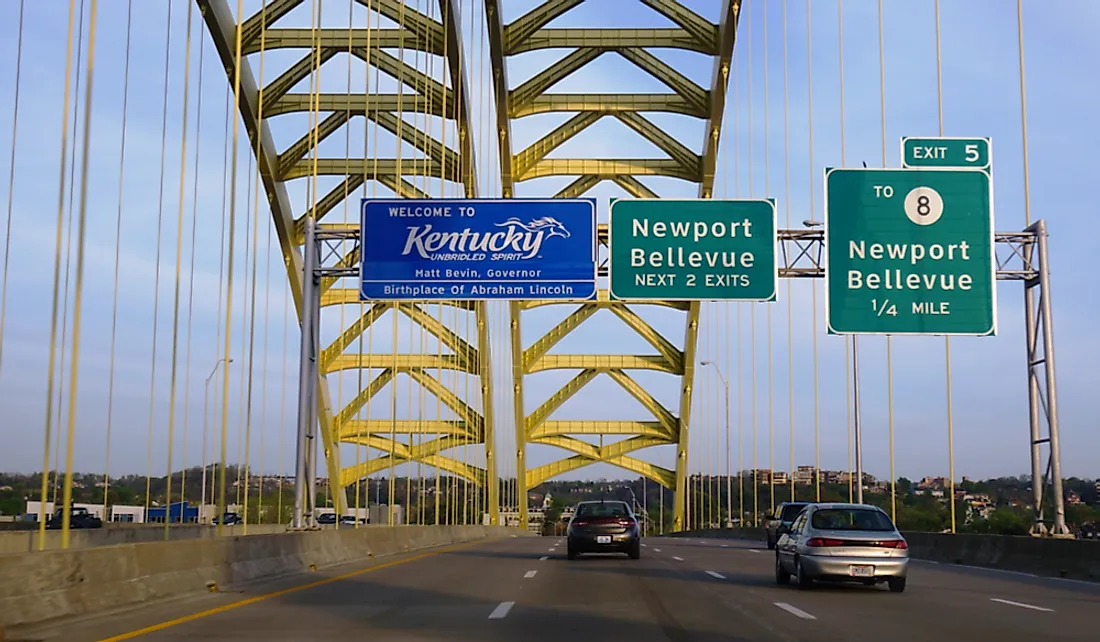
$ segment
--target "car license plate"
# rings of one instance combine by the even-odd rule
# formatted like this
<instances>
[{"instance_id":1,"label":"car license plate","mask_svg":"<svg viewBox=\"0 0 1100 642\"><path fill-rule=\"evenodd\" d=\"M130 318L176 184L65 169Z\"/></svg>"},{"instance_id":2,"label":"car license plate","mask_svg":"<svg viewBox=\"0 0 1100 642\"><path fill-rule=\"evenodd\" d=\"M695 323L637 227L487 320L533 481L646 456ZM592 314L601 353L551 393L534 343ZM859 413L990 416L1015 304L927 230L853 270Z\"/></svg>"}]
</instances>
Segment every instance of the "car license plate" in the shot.
<instances>
[{"instance_id":1,"label":"car license plate","mask_svg":"<svg viewBox=\"0 0 1100 642\"><path fill-rule=\"evenodd\" d=\"M850 576L857 577L873 577L874 573L874 566L868 565L850 565L849 570Z\"/></svg>"},{"instance_id":2,"label":"car license plate","mask_svg":"<svg viewBox=\"0 0 1100 642\"><path fill-rule=\"evenodd\" d=\"M596 540L598 544L607 544L611 543L611 537L609 536L597 536Z\"/></svg>"}]
</instances>

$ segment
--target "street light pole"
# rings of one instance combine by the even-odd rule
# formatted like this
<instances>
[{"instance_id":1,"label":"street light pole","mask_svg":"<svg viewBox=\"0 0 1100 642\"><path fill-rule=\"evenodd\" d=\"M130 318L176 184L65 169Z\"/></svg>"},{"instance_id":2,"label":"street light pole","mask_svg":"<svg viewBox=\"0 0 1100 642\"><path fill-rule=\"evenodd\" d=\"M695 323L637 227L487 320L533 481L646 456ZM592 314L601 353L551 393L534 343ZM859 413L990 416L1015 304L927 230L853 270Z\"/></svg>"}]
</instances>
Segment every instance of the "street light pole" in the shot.
<instances>
[{"instance_id":1,"label":"street light pole","mask_svg":"<svg viewBox=\"0 0 1100 642\"><path fill-rule=\"evenodd\" d=\"M203 409L203 442L202 449L203 467L201 479L201 495L199 519L200 524L205 513L208 459L207 443L208 431L208 402L209 384L211 380L215 375L221 363L225 362L228 364L233 362L232 358L227 359L223 357L216 362L210 374L205 381Z\"/></svg>"},{"instance_id":2,"label":"street light pole","mask_svg":"<svg viewBox=\"0 0 1100 642\"><path fill-rule=\"evenodd\" d=\"M701 361L700 365L704 367L708 366L712 366L723 384L725 393L725 420L726 442L726 499L727 517L726 524L727 528L732 528L732 497L731 452L729 441L730 437L730 417L731 413L730 404L730 387L728 381L724 376L718 365L710 361Z\"/></svg>"}]
</instances>

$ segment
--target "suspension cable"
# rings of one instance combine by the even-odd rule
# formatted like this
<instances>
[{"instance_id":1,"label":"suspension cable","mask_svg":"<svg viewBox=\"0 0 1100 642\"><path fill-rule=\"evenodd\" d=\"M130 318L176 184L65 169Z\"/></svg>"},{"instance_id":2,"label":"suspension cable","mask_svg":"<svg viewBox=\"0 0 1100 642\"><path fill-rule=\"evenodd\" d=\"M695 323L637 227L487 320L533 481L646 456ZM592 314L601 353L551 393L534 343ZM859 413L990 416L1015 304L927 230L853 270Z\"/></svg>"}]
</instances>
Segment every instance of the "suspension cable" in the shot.
<instances>
[{"instance_id":1,"label":"suspension cable","mask_svg":"<svg viewBox=\"0 0 1100 642\"><path fill-rule=\"evenodd\" d=\"M116 214L115 239L115 264L113 280L112 312L107 402L105 464L103 480L103 520L109 520L108 512L110 483L110 458L112 437L117 336L118 299L120 276L120 264L124 175L125 177L126 135L128 120L128 98L130 62L132 37L132 18L133 0L128 0L127 7L126 40L124 66L122 115L121 120L118 195L118 206ZM4 276L6 280L7 270L5 264ZM0 313L0 326L2 326L2 313ZM15 94L18 101L18 86Z\"/></svg>"},{"instance_id":2,"label":"suspension cable","mask_svg":"<svg viewBox=\"0 0 1100 642\"><path fill-rule=\"evenodd\" d=\"M1022 5L1022 0L1017 0L1017 21L1019 64L1021 119L1022 151L1023 184L1024 200L1025 226L1031 226L1029 157L1028 149L1027 110L1025 68L1024 41L1024 29Z\"/></svg>"},{"instance_id":3,"label":"suspension cable","mask_svg":"<svg viewBox=\"0 0 1100 642\"><path fill-rule=\"evenodd\" d=\"M738 481L739 507L738 525L743 527L744 506L743 421L744 417L743 406L743 347L744 341L742 323L743 302L734 304L736 311L737 361L736 375L737 395L738 469L737 474ZM738 70L741 65L731 64L732 70L734 130L734 152L733 156L734 168L734 197L740 197L741 178L740 165L740 112L739 91L740 83Z\"/></svg>"},{"instance_id":4,"label":"suspension cable","mask_svg":"<svg viewBox=\"0 0 1100 642\"><path fill-rule=\"evenodd\" d=\"M48 364L44 436L44 448L39 509L39 550L45 550L46 500L49 484L49 457L51 450L51 426L53 414L55 367L57 348L58 302L61 280L60 276L61 248L64 228L65 192L65 171L68 149L68 119L72 66L73 40L73 26L75 15L75 0L70 0L62 122L60 173L58 195L58 208L51 322L49 359Z\"/></svg>"},{"instance_id":5,"label":"suspension cable","mask_svg":"<svg viewBox=\"0 0 1100 642\"><path fill-rule=\"evenodd\" d=\"M81 78L79 70L82 64L84 29L84 0L81 0L79 11L81 17L77 34L77 44L76 75L74 96L75 100L71 125L73 132L72 144L69 157L68 206L66 249L63 290L64 294L62 313L60 361L59 369L62 373L66 366L66 349L65 338L68 334L69 294L69 285L72 266L72 248L74 232L73 228L75 211L74 204L76 180L77 141ZM61 464L60 460L61 452L60 448L63 411L65 407L63 400L65 392L65 383L63 375L59 372L55 440L59 447L54 453L54 463L53 500L56 510L59 489Z\"/></svg>"},{"instance_id":6,"label":"suspension cable","mask_svg":"<svg viewBox=\"0 0 1100 642\"><path fill-rule=\"evenodd\" d=\"M20 0L17 33L15 74L13 97L14 103L12 121L12 143L10 159L7 207L5 227L4 255L3 266L0 270L0 375L2 375L3 359L3 339L5 335L7 300L8 272L12 232L14 185L19 115L19 102L21 86L22 54L24 23L24 10L25 0Z\"/></svg>"},{"instance_id":7,"label":"suspension cable","mask_svg":"<svg viewBox=\"0 0 1100 642\"><path fill-rule=\"evenodd\" d=\"M79 206L77 260L74 291L73 347L70 368L66 447L61 544L62 549L68 549L70 542L70 529L72 512L73 460L75 433L80 344L87 221L87 194L93 88L93 76L97 10L98 0L90 0L89 32L83 123L81 182Z\"/></svg>"},{"instance_id":8,"label":"suspension cable","mask_svg":"<svg viewBox=\"0 0 1100 642\"><path fill-rule=\"evenodd\" d=\"M773 329L773 306L769 303L766 307L767 339L768 389L769 476L770 505L769 514L775 513L775 431ZM765 197L771 193L770 180L769 93L769 77L767 28L767 2L762 4L763 21L762 40L764 75L764 145L765 177Z\"/></svg>"},{"instance_id":9,"label":"suspension cable","mask_svg":"<svg viewBox=\"0 0 1100 642\"><path fill-rule=\"evenodd\" d=\"M725 460L725 501L726 525L734 526L732 512L732 472L731 468L732 450L730 426L731 408L730 410L729 366L732 361L731 343L728 339L730 335L730 318L731 302L727 299L723 304L723 333L725 348L723 367L725 371L722 378L724 397L723 403L725 414L724 426ZM722 198L730 198L729 179L729 171L730 137L727 135L719 140L720 147L718 154L721 165L719 173ZM725 127L728 111L723 116L723 131L728 131ZM736 96L736 83L732 89ZM727 84L727 95L731 90ZM739 521L736 526L741 527Z\"/></svg>"},{"instance_id":10,"label":"suspension cable","mask_svg":"<svg viewBox=\"0 0 1100 642\"><path fill-rule=\"evenodd\" d=\"M344 173L346 177L343 186L344 222L348 221L351 171L351 132L350 125L352 113L351 103L353 43L354 29L354 3L349 3L348 9L346 93L348 97L345 107L343 126L345 130L345 162ZM342 367L339 372L337 386L337 401L335 408L343 408L344 390L343 380L345 371ZM338 419L332 422L333 432L331 437L334 448L340 449L342 426ZM359 385L358 390L362 388L362 349L357 352L356 372ZM358 527L358 509L359 483L357 478L355 485L355 497L354 526ZM330 480L330 488L336 487L346 500L346 489L340 480ZM340 305L340 329L345 328L345 319L346 305ZM361 301L358 305L358 319L362 319L364 305ZM341 242L341 253L347 255L349 251L346 242ZM355 443L356 466L359 462L360 448ZM340 529L342 515L337 521L336 529ZM359 340L361 349L362 331L359 331Z\"/></svg>"},{"instance_id":11,"label":"suspension cable","mask_svg":"<svg viewBox=\"0 0 1100 642\"><path fill-rule=\"evenodd\" d=\"M278 523L285 523L283 511L283 503L284 495L283 484L285 476L285 462L284 455L287 430L286 415L286 409L288 401L287 391L289 374L289 332L290 318L294 313L290 304L290 288L288 287L284 289L283 312L284 318L282 343L283 349L283 373L280 397L280 413L279 417L280 435L278 443L278 451L279 473L277 483L276 518Z\"/></svg>"},{"instance_id":12,"label":"suspension cable","mask_svg":"<svg viewBox=\"0 0 1100 642\"><path fill-rule=\"evenodd\" d=\"M223 357L228 364L231 354L233 286L237 206L236 202L238 163L239 119L241 97L242 30L237 28L235 39L233 97L233 110L231 116L233 120L230 172L230 183L226 288L223 347ZM217 518L217 535L222 535L226 500L226 464L228 432L229 377L227 371L222 378L222 395L219 474L218 485ZM238 0L236 15L239 21L243 15L243 0Z\"/></svg>"},{"instance_id":13,"label":"suspension cable","mask_svg":"<svg viewBox=\"0 0 1100 642\"><path fill-rule=\"evenodd\" d=\"M399 303L391 306L391 365L394 376L390 383L390 407L391 417L388 450L389 462L387 503L388 523L391 527L395 525L396 473L396 434L394 421L396 421L397 385L399 371L397 356ZM400 64L397 76L397 125L396 129L397 147L396 152L395 193L400 197L403 172L403 108L405 81L405 65ZM406 29L406 5L402 1L399 12L398 28L402 31ZM404 61L404 38L399 43L399 60Z\"/></svg>"},{"instance_id":14,"label":"suspension cable","mask_svg":"<svg viewBox=\"0 0 1100 642\"><path fill-rule=\"evenodd\" d=\"M243 210L245 217L243 226L245 231L243 247L244 256L242 262L244 270L242 279L241 300L241 315L242 339L239 345L241 363L245 365L240 370L238 399L237 441L234 496L236 505L239 511L243 500L242 494L247 494L245 483L245 472L248 467L245 439L246 427L246 416L249 404L247 394L249 382L253 373L252 365L249 361L249 344L248 337L251 318L248 302L249 283L254 276L249 260L250 249L254 243L253 227L248 224L252 217L252 183L254 155L249 151L246 160L245 184L244 188L245 200ZM242 527L247 527L248 517L246 510L242 518ZM250 145L245 148L250 150Z\"/></svg>"},{"instance_id":15,"label":"suspension cable","mask_svg":"<svg viewBox=\"0 0 1100 642\"><path fill-rule=\"evenodd\" d=\"M955 485L954 471L953 396L951 357L951 336L944 336L945 360L945 374L947 429L949 482L948 480L949 494L950 527L952 534L956 533L956 514L954 493ZM940 19L940 0L935 0L934 6L935 14L935 26L937 89L938 129L940 138L944 136L944 125L941 40Z\"/></svg>"},{"instance_id":16,"label":"suspension cable","mask_svg":"<svg viewBox=\"0 0 1100 642\"><path fill-rule=\"evenodd\" d=\"M753 528L759 525L759 488L760 484L758 458L758 412L757 369L756 310L757 306L749 304L750 326L750 363L752 450L752 478ZM748 128L750 133L748 148L748 188L750 199L755 195L753 150L754 150L753 122L754 104L753 96L752 29L752 12L750 4L746 11L746 20L749 26L746 40L748 49L747 62Z\"/></svg>"},{"instance_id":17,"label":"suspension cable","mask_svg":"<svg viewBox=\"0 0 1100 642\"><path fill-rule=\"evenodd\" d=\"M788 414L791 502L796 500L795 470L796 471L794 422L795 408L794 402L795 394L794 382L795 376L793 353L793 308L792 279L788 278L786 284L787 338L788 370ZM789 82L787 22L787 2L782 2L783 39L784 129L785 223L786 228L791 229L790 210L790 142L789 119Z\"/></svg>"},{"instance_id":18,"label":"suspension cable","mask_svg":"<svg viewBox=\"0 0 1100 642\"><path fill-rule=\"evenodd\" d=\"M485 421L479 439L483 444L481 461L484 473L483 482L475 485L478 490L474 503L474 513L479 523L483 523L483 515L486 511L488 500L488 485L496 482L490 476L489 454L494 445L496 431L494 422ZM491 329L492 318L488 302L478 309L484 316L482 322L490 325L490 329L485 333L487 340L484 346L480 340L481 334L478 342L479 364L481 351L491 350L492 337L497 336ZM478 101L478 147L471 141L471 149L481 150L480 144L488 127L482 126L487 121L487 101ZM487 33L486 15L484 11L477 13L471 8L470 15L471 25L475 24L475 12L477 29L474 33ZM479 62L477 66L477 78L476 82L478 95L488 95L485 80L486 75L485 66ZM474 56L474 60L483 61L486 47L486 39L478 39L476 43L478 47ZM471 119L472 115L467 108L465 139L473 138ZM464 0L459 0L458 5L457 16L447 16L448 19L461 21L464 14ZM490 193L495 193L495 184L499 177L499 173L489 172ZM473 180L477 178L473 168L477 157L476 153L470 160L471 168L471 183L477 187ZM462 133L460 129L458 139L460 154L464 153L465 147ZM507 396L510 386L504 386L502 391L504 403L499 407L506 408ZM506 314L506 305L496 305L503 321ZM456 86L455 91L461 93L462 83L451 83ZM489 403L494 404L493 396L490 391ZM479 192L472 194L467 194L463 191L466 197L476 196ZM490 409L482 408L483 417ZM487 385L485 381L481 380L479 385ZM500 350L500 357L504 357L504 351ZM486 377L485 373L481 373L478 377ZM507 372L510 370L506 368L501 371ZM460 48L460 57L464 53ZM490 358L490 369L492 357L492 352Z\"/></svg>"},{"instance_id":19,"label":"suspension cable","mask_svg":"<svg viewBox=\"0 0 1100 642\"><path fill-rule=\"evenodd\" d=\"M152 452L155 405L156 362L158 339L161 263L164 214L164 186L167 140L168 99L169 93L169 76L171 57L172 7L169 2L167 9L164 69L164 79L162 106L162 125L159 186L158 191L155 275L150 370L149 403L147 438L147 470L144 503L145 514L148 515L151 504Z\"/></svg>"},{"instance_id":20,"label":"suspension cable","mask_svg":"<svg viewBox=\"0 0 1100 642\"><path fill-rule=\"evenodd\" d=\"M372 162L371 175L371 196L376 198L379 182L379 167L378 142L379 120L381 109L378 101L374 101L374 116L371 120L370 127L372 148L371 153ZM370 423L372 415L371 408L373 398L384 386L370 389L375 393L366 395L365 412L367 419L368 443L374 443L374 433ZM369 351L374 354L374 330L376 323L387 310L383 307L379 313L372 316L372 323L367 327ZM380 503L382 468L381 464L377 464L379 474L375 489L375 504L379 519L382 518ZM378 65L373 65L375 92L380 85L380 71ZM390 369L390 385L395 385L397 374L396 370ZM371 66L367 66L367 84L368 96L370 91L370 72ZM377 29L381 29L381 13L376 11ZM369 469L372 453L369 447L367 453L368 460L367 464ZM381 459L381 450L374 459ZM395 313L393 306L389 304L389 309ZM370 480L368 476L368 493L370 489ZM365 190L366 180L363 181ZM363 170L366 172L366 163Z\"/></svg>"},{"instance_id":21,"label":"suspension cable","mask_svg":"<svg viewBox=\"0 0 1100 642\"><path fill-rule=\"evenodd\" d=\"M252 201L251 260L251 268L248 272L251 276L247 329L248 327L247 368L241 370L247 374L245 414L243 508L244 516L242 534L247 535L250 518L249 509L251 490L251 444L255 372L256 304L258 283L259 231L261 191L260 190L262 179L258 161L255 174L250 173L250 182L255 186L250 195ZM263 91L266 41L267 35L267 10L268 4L264 3L261 10L258 92L258 102L256 120L253 124L255 139L254 156L259 159L263 118L264 98ZM263 473L261 469L261 490Z\"/></svg>"},{"instance_id":22,"label":"suspension cable","mask_svg":"<svg viewBox=\"0 0 1100 642\"><path fill-rule=\"evenodd\" d=\"M431 147L429 142L431 138L427 118L431 102L429 83L432 78L434 69L429 67L421 82L421 77L414 77L413 89L426 98L422 112L414 108L413 119L418 125L413 134L414 142L418 137L424 147L424 163L417 175L420 180L421 190L430 195L428 180L431 174L430 167ZM418 489L422 472L422 460L418 453L425 440L425 436L421 431L423 427L423 403L424 389L421 385L417 396L417 421L415 427L408 432L408 449L405 504L406 510L406 523L413 523L413 472L415 467ZM420 340L417 352L422 355L426 353L425 331L417 332L417 323L412 315L421 311L419 304L412 302L409 307L409 348L410 352L416 349L415 336L419 336ZM413 53L413 69L421 69L421 52L418 46ZM413 418L413 387L411 380L408 391L409 419ZM422 494L418 492L415 511L417 523L421 523L420 512ZM418 38L427 36L419 23L415 31ZM416 10L423 13L422 0L418 0ZM427 54L423 58L427 62Z\"/></svg>"},{"instance_id":23,"label":"suspension cable","mask_svg":"<svg viewBox=\"0 0 1100 642\"><path fill-rule=\"evenodd\" d=\"M363 448L364 437L357 435L355 458L355 474L356 494L359 494L359 485L363 477L363 471L370 471L371 455L371 439L373 435L371 428L371 398L367 396L366 405L365 438L366 444ZM372 28L372 3L368 0L366 19L366 67L364 77L364 94L368 103L371 95L371 67L370 60ZM366 164L368 145L368 134L372 127L377 134L378 123L370 120L370 108L364 102L363 111L363 198L366 198L367 171ZM372 304L370 322L359 336L359 353L363 354L363 335L373 333L374 323L378 317ZM366 495L367 519L370 519L371 496L371 476L366 474ZM367 386L372 386L374 379L373 369L366 369ZM363 388L364 370L360 367L359 388L361 395ZM367 351L374 355L374 340L367 342ZM366 455L366 461L360 464L360 450ZM359 500L355 499L356 518L359 511ZM372 186L372 191L377 191L377 179ZM378 161L376 155L374 161L376 168ZM376 78L379 71L374 67ZM359 409L354 413L359 416Z\"/></svg>"},{"instance_id":24,"label":"suspension cable","mask_svg":"<svg viewBox=\"0 0 1100 642\"><path fill-rule=\"evenodd\" d=\"M176 236L176 251L171 354L167 452L166 507L164 530L164 538L168 539L171 520L174 431L179 349L180 293L181 288L185 206L188 117L190 78L190 59L193 4L188 2L185 48L183 104L182 111L179 201ZM181 503L181 522L183 516Z\"/></svg>"},{"instance_id":25,"label":"suspension cable","mask_svg":"<svg viewBox=\"0 0 1100 642\"><path fill-rule=\"evenodd\" d=\"M187 458L188 433L190 417L190 402L192 359L192 327L193 319L195 270L197 246L198 196L202 124L204 48L200 39L198 62L198 82L196 116L195 156L192 183L192 219L190 245L186 331L185 378L184 392L183 441L184 445L181 464L181 507L186 500ZM181 519L185 518L181 511Z\"/></svg>"},{"instance_id":26,"label":"suspension cable","mask_svg":"<svg viewBox=\"0 0 1100 642\"><path fill-rule=\"evenodd\" d=\"M846 453L847 457L848 500L851 504L854 500L853 467L853 380L852 376L853 368L853 346L859 340L851 335L845 335L845 369L846 411L847 421L845 430L847 441ZM846 154L844 83L843 0L837 0L838 34L839 105L839 122L841 167L847 167ZM854 483L862 484L862 478Z\"/></svg>"},{"instance_id":27,"label":"suspension cable","mask_svg":"<svg viewBox=\"0 0 1100 642\"><path fill-rule=\"evenodd\" d=\"M267 408L270 318L271 265L273 261L272 243L274 225L267 225L264 286L264 316L262 348L263 354L261 382L259 464L259 484L257 500L257 524L263 524L265 512L263 500L267 476L265 465L265 444ZM262 138L264 101L263 97L265 56L267 43L267 4L261 10L260 68L258 84L258 104L255 134L257 141L257 151ZM257 170L257 192L255 196L258 222L261 196L259 189L262 177Z\"/></svg>"},{"instance_id":28,"label":"suspension cable","mask_svg":"<svg viewBox=\"0 0 1100 642\"><path fill-rule=\"evenodd\" d=\"M219 276L218 281L216 338L214 348L215 355L219 354L222 345L223 315L222 311L223 289L225 282L225 266L227 250L226 240L229 166L230 149L229 147L230 135L231 109L233 96L231 82L225 85L225 103L222 160L222 172L223 182L221 195L222 207L220 226L219 255ZM207 414L204 401L203 471L202 486L204 511L208 498L210 504L216 507L217 503L215 495L216 481L214 477L219 469L218 462L210 462L210 473L209 496L206 492L207 482L207 430L206 426ZM228 368L231 361L225 359L225 370L221 373L222 378L228 376ZM214 367L212 376L217 376L218 366L224 359L219 358ZM204 399L208 397L209 379L204 390Z\"/></svg>"},{"instance_id":29,"label":"suspension cable","mask_svg":"<svg viewBox=\"0 0 1100 642\"><path fill-rule=\"evenodd\" d=\"M886 337L887 394L890 474L891 480L891 519L896 523L897 517L895 455L894 411L893 394L893 370L892 337L889 333ZM883 169L887 166L886 109L884 50L883 7L883 0L878 0L878 25L880 100L881 122L882 164Z\"/></svg>"},{"instance_id":30,"label":"suspension cable","mask_svg":"<svg viewBox=\"0 0 1100 642\"><path fill-rule=\"evenodd\" d=\"M815 279L811 284L812 292L812 321L813 385L815 464L815 501L821 501L820 428L819 360L818 341L818 324L817 283ZM814 167L813 111L813 90L812 71L813 67L812 28L810 2L807 0L807 55L808 89L809 153L810 203L811 221L816 214Z\"/></svg>"}]
</instances>

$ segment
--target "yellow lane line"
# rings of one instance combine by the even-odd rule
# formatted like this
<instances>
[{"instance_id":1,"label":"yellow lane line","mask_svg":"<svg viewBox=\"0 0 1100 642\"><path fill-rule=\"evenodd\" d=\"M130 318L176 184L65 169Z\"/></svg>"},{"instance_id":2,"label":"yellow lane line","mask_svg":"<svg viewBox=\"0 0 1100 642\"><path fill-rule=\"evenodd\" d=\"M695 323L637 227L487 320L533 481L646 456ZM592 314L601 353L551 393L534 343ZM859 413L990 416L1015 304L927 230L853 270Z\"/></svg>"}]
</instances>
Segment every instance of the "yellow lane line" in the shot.
<instances>
[{"instance_id":1,"label":"yellow lane line","mask_svg":"<svg viewBox=\"0 0 1100 642\"><path fill-rule=\"evenodd\" d=\"M378 570L427 558L458 549L484 543L489 540L477 540L477 541L448 546L425 553L402 559L384 563L332 577L253 597L170 620L101 640L98 642L117 642L134 638L220 613L301 591L344 580Z\"/></svg>"}]
</instances>

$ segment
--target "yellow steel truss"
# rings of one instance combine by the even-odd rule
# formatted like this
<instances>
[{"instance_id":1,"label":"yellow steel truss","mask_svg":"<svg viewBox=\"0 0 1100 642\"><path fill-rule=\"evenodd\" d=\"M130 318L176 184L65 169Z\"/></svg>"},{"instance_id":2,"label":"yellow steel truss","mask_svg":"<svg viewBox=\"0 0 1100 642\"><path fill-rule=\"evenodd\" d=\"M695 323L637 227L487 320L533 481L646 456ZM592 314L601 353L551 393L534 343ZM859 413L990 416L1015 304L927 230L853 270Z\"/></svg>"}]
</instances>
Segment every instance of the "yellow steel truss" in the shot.
<instances>
[{"instance_id":1,"label":"yellow steel truss","mask_svg":"<svg viewBox=\"0 0 1100 642\"><path fill-rule=\"evenodd\" d=\"M634 197L655 197L655 192L636 177L665 176L696 183L700 198L711 198L728 80L741 0L724 0L719 24L712 23L673 0L640 0L675 25L665 29L551 29L544 26L580 4L583 0L549 0L505 26L501 17L501 0L485 0L493 73L503 196L514 197L514 183L544 176L569 175L577 178L556 195L560 197L579 197L604 180L611 180ZM553 476L596 462L611 463L675 489L674 530L682 530L687 483L687 453L699 307L698 303L648 302L686 312L684 348L678 349L625 304L608 300L607 292L601 292L598 301L581 303L573 313L526 349L521 343L521 312L550 302L511 303L511 335L517 452L517 474L528 490ZM607 53L613 52L665 83L672 94L547 94L552 86ZM548 159L549 153L605 116L613 116L668 155L659 159ZM601 373L610 377L654 414L656 422L620 421L551 421L550 414ZM653 346L655 355L548 355L550 348L602 308L611 311ZM505 62L509 55L548 48L573 48L571 53L515 88L509 87ZM649 111L691 115L706 122L702 155L695 153L641 114ZM522 400L525 376L549 369L581 370L579 374L529 415ZM652 48L671 48L703 53L715 59L710 87L701 87L648 50ZM568 112L576 114L525 149L512 152L511 120L546 112ZM626 372L639 369L654 370L681 377L681 394L678 415L661 405ZM575 453L572 457L528 470L524 459L529 442L557 446ZM629 456L636 450L662 444L677 444L675 472ZM573 436L580 434L632 435L627 439L598 448ZM527 524L526 501L520 500L521 522ZM607 245L606 229L600 228L600 243Z\"/></svg>"},{"instance_id":2,"label":"yellow steel truss","mask_svg":"<svg viewBox=\"0 0 1100 642\"><path fill-rule=\"evenodd\" d=\"M436 20L396 0L354 0L404 28L382 29L301 29L272 27L306 0L267 0L264 7L240 23L241 57L238 68L237 47L238 24L226 0L196 0L231 84L240 72L240 113L254 152L272 214L296 308L301 315L303 223L310 215L319 221L371 178L403 197L426 198L405 176L434 176L463 186L466 197L477 197L474 150L469 121L468 93L462 61L460 24L453 0L438 0L442 19ZM319 370L320 424L329 478L344 488L364 476L404 462L422 462L486 487L491 522L499 519L493 429L487 306L483 303L450 302L454 306L476 314L477 346L472 346L416 304L375 303L323 351ZM406 85L403 94L291 93L293 88L336 54L349 53ZM357 117L369 118L422 152L424 158L386 159L309 157L319 143ZM454 421L405 421L356 419L361 408L400 372L436 396L460 418ZM346 354L347 350L372 323L388 310L405 316L453 350L451 355L396 355ZM383 369L346 407L334 412L325 374L344 369ZM246 55L265 49L307 49L303 57L262 88L262 97ZM342 182L317 200L315 206L295 217L284 183L313 175L345 176ZM276 149L267 121L275 116L318 109L318 123L283 151ZM458 133L458 151L407 123L402 123L400 110L454 119ZM441 367L479 376L482 412L473 409L430 373ZM446 57L449 87L384 50L400 46ZM359 443L389 454L352 468L340 469L338 443ZM338 288L335 279L327 278L321 284L321 306L358 304L358 289ZM486 444L486 469L476 467L441 454L463 444ZM390 435L438 435L436 439L421 443L390 440ZM356 249L339 259L339 265L352 266L360 259ZM346 493L333 493L341 511L346 507Z\"/></svg>"}]
</instances>

